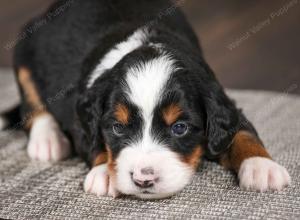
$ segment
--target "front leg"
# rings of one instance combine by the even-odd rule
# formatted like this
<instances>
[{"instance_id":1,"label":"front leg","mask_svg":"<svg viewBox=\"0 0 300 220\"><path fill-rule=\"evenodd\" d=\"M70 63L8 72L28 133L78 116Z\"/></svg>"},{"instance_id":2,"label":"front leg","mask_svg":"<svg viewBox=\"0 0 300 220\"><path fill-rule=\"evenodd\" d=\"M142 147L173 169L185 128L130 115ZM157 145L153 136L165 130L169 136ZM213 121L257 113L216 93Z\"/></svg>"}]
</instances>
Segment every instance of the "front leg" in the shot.
<instances>
[{"instance_id":1,"label":"front leg","mask_svg":"<svg viewBox=\"0 0 300 220\"><path fill-rule=\"evenodd\" d=\"M261 142L258 137L254 134L248 131L239 131L235 136L232 144L230 148L227 152L223 154L220 160L220 163L227 168L234 170L238 175L239 180L239 184L242 189L253 190L263 192L269 190L282 190L283 188L291 183L291 179L286 169L274 161L273 161Z\"/></svg>"},{"instance_id":2,"label":"front leg","mask_svg":"<svg viewBox=\"0 0 300 220\"><path fill-rule=\"evenodd\" d=\"M37 89L37 85L32 76L32 71L25 67L20 67L17 72L18 81L21 93L22 99L22 105L24 113L24 117L23 120L19 122L25 129L29 131L29 141L27 151L30 158L35 159L41 161L59 161L68 158L71 154L71 146L69 141L61 129L58 123L55 118L51 113L47 111L46 106L41 99L39 90Z\"/></svg>"}]
</instances>

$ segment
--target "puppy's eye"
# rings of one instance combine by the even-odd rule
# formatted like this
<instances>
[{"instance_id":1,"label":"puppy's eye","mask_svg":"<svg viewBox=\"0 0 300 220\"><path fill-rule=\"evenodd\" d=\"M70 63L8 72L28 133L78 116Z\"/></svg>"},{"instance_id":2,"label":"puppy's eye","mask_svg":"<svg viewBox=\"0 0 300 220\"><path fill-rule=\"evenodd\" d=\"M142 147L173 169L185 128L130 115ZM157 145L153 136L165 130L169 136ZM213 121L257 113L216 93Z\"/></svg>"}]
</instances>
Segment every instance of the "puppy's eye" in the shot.
<instances>
[{"instance_id":1,"label":"puppy's eye","mask_svg":"<svg viewBox=\"0 0 300 220\"><path fill-rule=\"evenodd\" d=\"M173 124L171 128L172 134L176 136L181 137L185 135L187 133L188 129L188 125L184 122L177 122Z\"/></svg>"},{"instance_id":2,"label":"puppy's eye","mask_svg":"<svg viewBox=\"0 0 300 220\"><path fill-rule=\"evenodd\" d=\"M124 126L123 125L119 123L115 123L114 125L113 123L113 131L115 135L120 136L123 134Z\"/></svg>"}]
</instances>

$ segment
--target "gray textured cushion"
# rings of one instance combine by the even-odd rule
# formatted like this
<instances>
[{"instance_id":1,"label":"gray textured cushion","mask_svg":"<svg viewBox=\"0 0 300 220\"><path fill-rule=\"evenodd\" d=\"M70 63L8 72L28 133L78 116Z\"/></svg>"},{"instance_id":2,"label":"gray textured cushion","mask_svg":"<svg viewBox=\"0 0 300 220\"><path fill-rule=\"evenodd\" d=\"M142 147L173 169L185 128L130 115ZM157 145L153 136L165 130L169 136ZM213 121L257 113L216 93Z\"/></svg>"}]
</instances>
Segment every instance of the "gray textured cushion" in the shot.
<instances>
[{"instance_id":1,"label":"gray textured cushion","mask_svg":"<svg viewBox=\"0 0 300 220\"><path fill-rule=\"evenodd\" d=\"M299 146L300 140L300 98L296 96L266 92L240 91L227 91L237 102L239 107L243 107L247 115L255 125L274 159L286 167L291 174L293 182L292 186L281 192L270 192L266 193L246 192L239 189L235 175L214 163L205 161L194 178L192 184L188 186L180 193L168 199L153 201L146 201L125 197L117 199L106 197L98 197L84 193L82 189L82 182L88 170L84 163L79 159L75 158L56 164L33 162L27 157L25 149L26 138L22 132L1 132L0 141L0 217L14 219L83 219L108 219L112 218L125 219L300 219L300 150ZM10 75L0 75L0 109L3 110L17 102L15 88Z\"/></svg>"}]
</instances>

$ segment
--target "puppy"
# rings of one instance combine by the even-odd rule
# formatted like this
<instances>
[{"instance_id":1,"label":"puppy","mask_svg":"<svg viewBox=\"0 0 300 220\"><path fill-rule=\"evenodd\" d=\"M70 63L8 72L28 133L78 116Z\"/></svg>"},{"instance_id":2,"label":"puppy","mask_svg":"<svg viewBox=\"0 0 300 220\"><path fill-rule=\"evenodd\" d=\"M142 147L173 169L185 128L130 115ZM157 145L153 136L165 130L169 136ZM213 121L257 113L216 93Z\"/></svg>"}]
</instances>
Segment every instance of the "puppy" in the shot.
<instances>
[{"instance_id":1,"label":"puppy","mask_svg":"<svg viewBox=\"0 0 300 220\"><path fill-rule=\"evenodd\" d=\"M147 199L154 199L168 197L182 190L190 181L197 168L202 157L206 157L238 173L240 188L259 191L274 190L281 190L290 183L290 178L285 168L273 161L260 140L254 128L242 113L226 95L203 57L197 38L180 10L176 10L176 3L165 0L62 0L54 3L46 13L34 19L22 31L28 35L19 41L15 49L14 66L22 98L21 109L21 116L27 120L23 127L29 132L28 154L30 158L42 161L58 161L68 158L73 151L85 160L91 168L84 182L84 191L100 196L107 195L116 196L120 193ZM45 21L34 32L27 33L41 21Z\"/></svg>"}]
</instances>

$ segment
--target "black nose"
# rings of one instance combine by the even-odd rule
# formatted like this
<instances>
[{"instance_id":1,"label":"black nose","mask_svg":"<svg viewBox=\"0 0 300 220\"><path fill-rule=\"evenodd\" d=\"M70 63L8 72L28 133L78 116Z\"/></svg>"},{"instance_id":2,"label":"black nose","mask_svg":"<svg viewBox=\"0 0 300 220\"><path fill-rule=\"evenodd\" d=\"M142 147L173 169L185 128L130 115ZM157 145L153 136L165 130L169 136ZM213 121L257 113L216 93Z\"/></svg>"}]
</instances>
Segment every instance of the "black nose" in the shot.
<instances>
[{"instance_id":1,"label":"black nose","mask_svg":"<svg viewBox=\"0 0 300 220\"><path fill-rule=\"evenodd\" d=\"M155 183L151 180L147 180L141 181L142 180L133 179L134 184L139 187L142 188L149 188L153 186L154 184Z\"/></svg>"}]
</instances>

